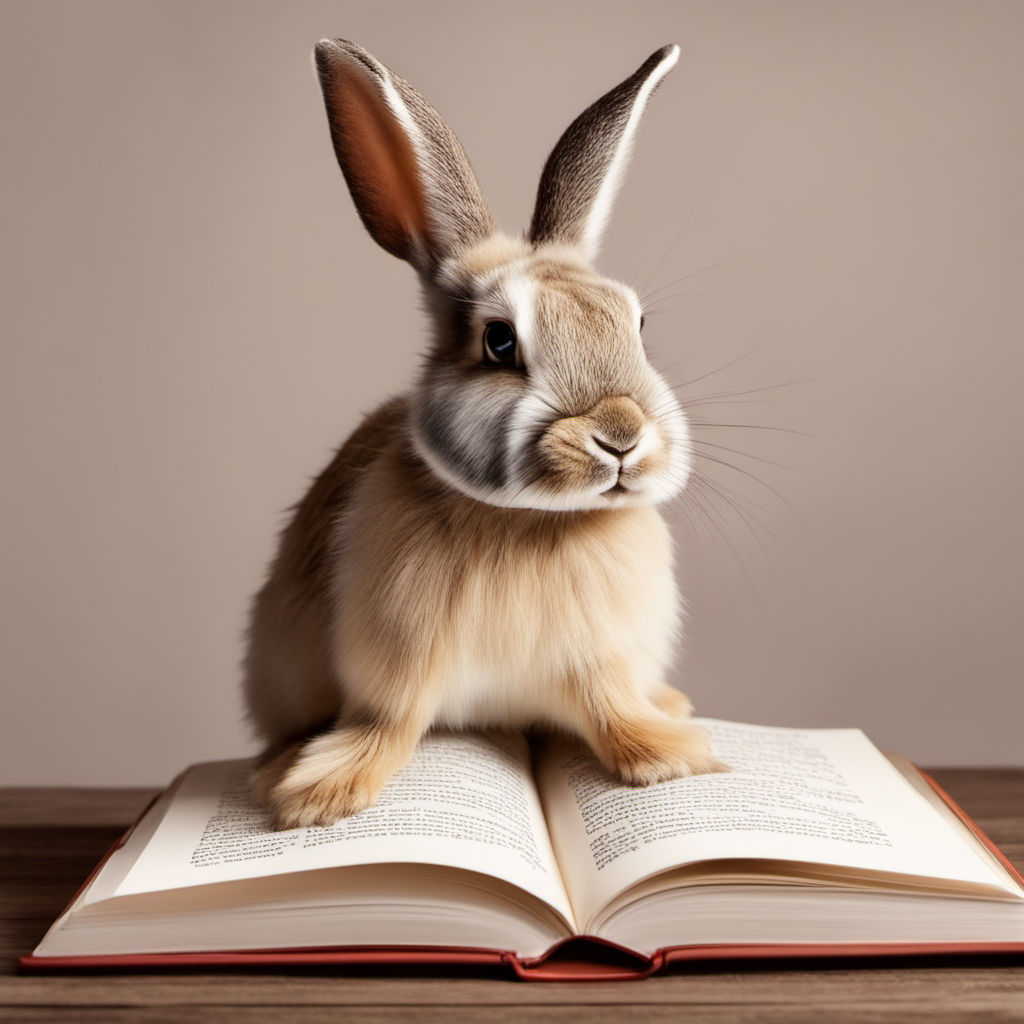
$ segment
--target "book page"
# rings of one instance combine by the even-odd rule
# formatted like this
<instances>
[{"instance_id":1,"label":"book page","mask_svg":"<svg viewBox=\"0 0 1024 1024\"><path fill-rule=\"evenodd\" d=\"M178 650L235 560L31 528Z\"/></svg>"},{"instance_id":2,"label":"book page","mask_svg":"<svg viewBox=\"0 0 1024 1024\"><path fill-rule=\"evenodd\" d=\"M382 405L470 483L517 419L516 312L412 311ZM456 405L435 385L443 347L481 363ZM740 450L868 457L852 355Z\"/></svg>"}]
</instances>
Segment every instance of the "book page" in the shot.
<instances>
[{"instance_id":1,"label":"book page","mask_svg":"<svg viewBox=\"0 0 1024 1024\"><path fill-rule=\"evenodd\" d=\"M861 731L852 729L782 729L697 719L710 731L715 755L732 767L731 773L690 777L636 789L612 779L586 749L563 742L543 754L537 768L538 783L555 850L563 866L573 904L582 927L621 891L657 872L708 859L765 859L819 863L857 869L942 878L1005 888L1007 884L959 833L955 832Z\"/></svg>"},{"instance_id":2,"label":"book page","mask_svg":"<svg viewBox=\"0 0 1024 1024\"><path fill-rule=\"evenodd\" d=\"M141 855L117 887L115 895L149 892L300 871L353 865L403 863L442 865L485 873L532 892L571 923L572 914L550 844L530 769L528 748L523 736L505 733L432 733L423 739L409 763L386 785L374 806L332 825L273 831L264 810L249 795L250 761L224 761L195 766L184 775L164 816Z\"/></svg>"}]
</instances>

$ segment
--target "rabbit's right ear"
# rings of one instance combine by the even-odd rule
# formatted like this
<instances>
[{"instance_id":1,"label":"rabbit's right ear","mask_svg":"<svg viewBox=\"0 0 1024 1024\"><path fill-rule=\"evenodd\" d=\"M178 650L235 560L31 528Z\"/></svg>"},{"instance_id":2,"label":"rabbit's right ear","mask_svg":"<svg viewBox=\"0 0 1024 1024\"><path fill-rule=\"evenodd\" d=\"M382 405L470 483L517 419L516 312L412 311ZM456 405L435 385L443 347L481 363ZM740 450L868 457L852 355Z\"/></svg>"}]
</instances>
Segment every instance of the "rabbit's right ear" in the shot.
<instances>
[{"instance_id":1,"label":"rabbit's right ear","mask_svg":"<svg viewBox=\"0 0 1024 1024\"><path fill-rule=\"evenodd\" d=\"M342 39L324 40L315 47L315 60L325 101L335 151L361 219L374 239L388 252L413 264L420 272L431 272L440 261L491 234L496 227L467 158L456 136L436 111L417 91L356 44Z\"/></svg>"},{"instance_id":2,"label":"rabbit's right ear","mask_svg":"<svg viewBox=\"0 0 1024 1024\"><path fill-rule=\"evenodd\" d=\"M653 53L635 73L599 99L576 118L558 141L544 166L528 238L535 243L553 242L577 247L588 260L594 257L629 155L639 121L650 95L679 59L679 46L668 45Z\"/></svg>"}]
</instances>

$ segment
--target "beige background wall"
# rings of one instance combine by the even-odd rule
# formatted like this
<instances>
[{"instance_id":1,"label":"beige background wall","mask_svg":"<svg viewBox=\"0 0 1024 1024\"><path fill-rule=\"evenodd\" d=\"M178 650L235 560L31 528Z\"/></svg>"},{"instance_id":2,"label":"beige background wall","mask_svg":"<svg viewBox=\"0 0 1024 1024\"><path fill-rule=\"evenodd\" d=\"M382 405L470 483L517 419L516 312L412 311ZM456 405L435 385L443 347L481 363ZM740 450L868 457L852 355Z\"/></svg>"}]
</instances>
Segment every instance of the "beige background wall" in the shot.
<instances>
[{"instance_id":1,"label":"beige background wall","mask_svg":"<svg viewBox=\"0 0 1024 1024\"><path fill-rule=\"evenodd\" d=\"M502 223L514 231L526 223L541 162L568 119L665 41L683 44L682 62L651 103L600 265L611 274L664 289L645 333L660 364L690 399L803 382L694 406L701 419L740 426L699 428L708 450L753 476L710 461L702 469L758 522L751 530L721 496L705 514L692 497L671 506L691 615L677 678L705 713L767 723L862 725L878 742L929 763L1022 763L1022 688L1022 319L1024 4L980 2L520 3L4 3L0 51L3 378L2 782L159 783L188 761L246 752L236 669L247 598L259 583L281 515L365 409L406 384L417 365L420 331L411 271L373 246L358 222L332 156L308 52L322 34L357 39L424 91L458 129Z\"/></svg>"}]
</instances>

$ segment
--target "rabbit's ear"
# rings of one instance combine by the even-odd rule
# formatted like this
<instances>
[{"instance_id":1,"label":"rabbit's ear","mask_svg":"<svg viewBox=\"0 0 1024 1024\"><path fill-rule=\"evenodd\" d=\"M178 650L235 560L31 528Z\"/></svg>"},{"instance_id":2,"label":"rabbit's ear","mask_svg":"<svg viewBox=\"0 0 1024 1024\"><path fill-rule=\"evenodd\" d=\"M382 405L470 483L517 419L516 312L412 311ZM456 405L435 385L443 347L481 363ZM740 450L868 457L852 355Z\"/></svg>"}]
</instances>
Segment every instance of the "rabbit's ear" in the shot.
<instances>
[{"instance_id":1,"label":"rabbit's ear","mask_svg":"<svg viewBox=\"0 0 1024 1024\"><path fill-rule=\"evenodd\" d=\"M542 174L529 235L532 243L557 242L579 247L588 260L594 257L629 155L638 124L649 96L678 60L679 46L669 45L652 54L635 73L599 99L576 118L559 140L548 159Z\"/></svg>"},{"instance_id":2,"label":"rabbit's ear","mask_svg":"<svg viewBox=\"0 0 1024 1024\"><path fill-rule=\"evenodd\" d=\"M325 100L334 148L360 217L374 239L387 251L424 271L431 271L442 260L492 233L495 227L470 164L456 136L430 104L407 83L356 44L340 39L320 41L315 49L315 60Z\"/></svg>"}]
</instances>

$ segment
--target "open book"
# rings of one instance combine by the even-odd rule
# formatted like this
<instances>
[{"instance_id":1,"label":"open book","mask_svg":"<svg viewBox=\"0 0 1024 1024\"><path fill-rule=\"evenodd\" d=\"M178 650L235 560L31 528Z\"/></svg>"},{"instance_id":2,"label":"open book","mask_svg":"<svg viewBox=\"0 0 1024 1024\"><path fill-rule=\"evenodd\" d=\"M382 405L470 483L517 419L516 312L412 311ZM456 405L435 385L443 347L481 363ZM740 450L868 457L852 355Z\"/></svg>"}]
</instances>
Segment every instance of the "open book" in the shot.
<instances>
[{"instance_id":1,"label":"open book","mask_svg":"<svg viewBox=\"0 0 1024 1024\"><path fill-rule=\"evenodd\" d=\"M573 977L587 968L558 965L551 952L573 937L589 936L596 951L620 950L601 970L616 976L647 973L674 959L696 956L1024 949L1024 880L966 818L909 763L883 754L858 730L769 728L704 719L716 754L734 770L633 789L608 776L584 748L555 740L532 752L518 733L431 733L370 809L334 825L274 832L248 794L248 761L225 761L192 766L161 795L102 864L22 966L27 968L174 963L424 960L503 961L525 975Z\"/></svg>"}]
</instances>

